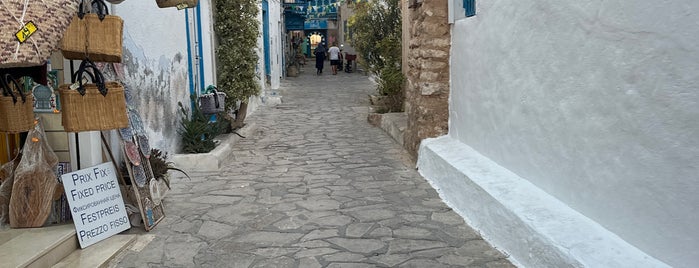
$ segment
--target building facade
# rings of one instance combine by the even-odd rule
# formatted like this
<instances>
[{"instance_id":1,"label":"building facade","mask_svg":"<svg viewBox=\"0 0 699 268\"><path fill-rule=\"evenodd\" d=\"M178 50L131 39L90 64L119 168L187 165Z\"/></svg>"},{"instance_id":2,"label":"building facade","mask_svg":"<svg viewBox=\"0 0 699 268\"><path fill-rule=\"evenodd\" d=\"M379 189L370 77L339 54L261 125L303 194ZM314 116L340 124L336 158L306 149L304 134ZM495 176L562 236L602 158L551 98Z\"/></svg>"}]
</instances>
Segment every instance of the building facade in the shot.
<instances>
[{"instance_id":1,"label":"building facade","mask_svg":"<svg viewBox=\"0 0 699 268\"><path fill-rule=\"evenodd\" d=\"M446 201L495 246L508 252L516 263L532 267L568 265L596 267L696 267L699 263L699 141L699 53L698 2L686 0L663 4L647 0L631 3L616 1L463 1L449 0L452 34L450 63L449 135L423 141L417 166L441 193ZM467 18L470 9L477 13ZM462 6L475 2L475 6Z\"/></svg>"}]
</instances>

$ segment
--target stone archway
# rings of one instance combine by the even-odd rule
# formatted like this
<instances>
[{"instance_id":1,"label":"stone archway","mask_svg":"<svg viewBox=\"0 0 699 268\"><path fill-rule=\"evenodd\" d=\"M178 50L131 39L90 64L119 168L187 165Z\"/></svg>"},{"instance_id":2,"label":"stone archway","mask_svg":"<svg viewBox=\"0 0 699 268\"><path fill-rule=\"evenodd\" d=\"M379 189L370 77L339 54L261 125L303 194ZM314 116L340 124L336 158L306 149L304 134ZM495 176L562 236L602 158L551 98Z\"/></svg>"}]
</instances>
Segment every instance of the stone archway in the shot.
<instances>
[{"instance_id":1,"label":"stone archway","mask_svg":"<svg viewBox=\"0 0 699 268\"><path fill-rule=\"evenodd\" d=\"M315 52L314 54L315 49L319 43L326 43L326 35L323 31L319 31L315 30L317 31L311 31L307 33L306 38L308 42L307 52L310 58L311 57L315 57Z\"/></svg>"}]
</instances>

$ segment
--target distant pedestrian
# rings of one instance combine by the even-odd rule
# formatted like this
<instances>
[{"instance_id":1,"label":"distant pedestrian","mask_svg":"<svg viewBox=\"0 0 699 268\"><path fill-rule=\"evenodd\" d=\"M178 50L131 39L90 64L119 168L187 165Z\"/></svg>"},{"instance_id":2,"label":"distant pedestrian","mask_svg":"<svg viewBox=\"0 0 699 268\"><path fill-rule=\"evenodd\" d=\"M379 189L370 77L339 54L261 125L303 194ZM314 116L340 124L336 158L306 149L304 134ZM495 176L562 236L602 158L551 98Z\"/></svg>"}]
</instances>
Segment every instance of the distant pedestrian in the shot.
<instances>
[{"instance_id":1,"label":"distant pedestrian","mask_svg":"<svg viewBox=\"0 0 699 268\"><path fill-rule=\"evenodd\" d=\"M316 62L317 73L318 75L322 74L323 67L325 59L326 49L323 44L324 43L319 43L315 50Z\"/></svg>"},{"instance_id":2,"label":"distant pedestrian","mask_svg":"<svg viewBox=\"0 0 699 268\"><path fill-rule=\"evenodd\" d=\"M339 67L342 63L342 56L340 52L340 49L338 48L336 43L333 43L333 46L328 49L329 58L330 60L333 73L333 75L337 75L338 65Z\"/></svg>"}]
</instances>

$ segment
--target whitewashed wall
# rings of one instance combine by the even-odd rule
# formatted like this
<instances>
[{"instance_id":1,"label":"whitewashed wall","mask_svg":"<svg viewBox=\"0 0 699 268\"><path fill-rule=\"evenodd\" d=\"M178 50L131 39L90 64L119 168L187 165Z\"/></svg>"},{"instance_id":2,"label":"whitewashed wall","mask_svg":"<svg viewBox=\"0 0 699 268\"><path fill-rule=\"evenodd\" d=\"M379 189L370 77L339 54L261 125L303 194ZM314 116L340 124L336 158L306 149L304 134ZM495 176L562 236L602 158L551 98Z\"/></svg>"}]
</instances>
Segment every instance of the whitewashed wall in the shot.
<instances>
[{"instance_id":1,"label":"whitewashed wall","mask_svg":"<svg viewBox=\"0 0 699 268\"><path fill-rule=\"evenodd\" d=\"M199 4L201 19L202 41L203 54L204 78L205 86L216 84L216 68L215 39L213 15L212 9L214 8L211 0L200 0Z\"/></svg>"},{"instance_id":2,"label":"whitewashed wall","mask_svg":"<svg viewBox=\"0 0 699 268\"><path fill-rule=\"evenodd\" d=\"M464 19L459 0L456 11L461 13L454 24L451 65L450 136L525 179L648 254L674 267L696 267L699 263L699 132L699 2L691 0L667 2L650 1L585 1L563 0L511 1L478 1L477 16Z\"/></svg>"},{"instance_id":3,"label":"whitewashed wall","mask_svg":"<svg viewBox=\"0 0 699 268\"><path fill-rule=\"evenodd\" d=\"M270 87L274 90L279 89L281 77L282 77L282 62L283 52L282 48L283 44L283 40L281 36L283 27L281 24L281 5L279 0L269 0L269 18L270 56L271 68Z\"/></svg>"},{"instance_id":4,"label":"whitewashed wall","mask_svg":"<svg viewBox=\"0 0 699 268\"><path fill-rule=\"evenodd\" d=\"M189 101L189 95L186 27L184 10L179 10L175 8L159 9L154 1L125 1L117 5L112 5L114 14L121 16L124 21L124 50L123 65L125 73L125 84L130 87L134 94L135 105L142 117L152 146L171 152L177 151L179 147L179 137L176 131L179 126L178 121L179 116L177 102L181 101L187 105Z\"/></svg>"}]
</instances>

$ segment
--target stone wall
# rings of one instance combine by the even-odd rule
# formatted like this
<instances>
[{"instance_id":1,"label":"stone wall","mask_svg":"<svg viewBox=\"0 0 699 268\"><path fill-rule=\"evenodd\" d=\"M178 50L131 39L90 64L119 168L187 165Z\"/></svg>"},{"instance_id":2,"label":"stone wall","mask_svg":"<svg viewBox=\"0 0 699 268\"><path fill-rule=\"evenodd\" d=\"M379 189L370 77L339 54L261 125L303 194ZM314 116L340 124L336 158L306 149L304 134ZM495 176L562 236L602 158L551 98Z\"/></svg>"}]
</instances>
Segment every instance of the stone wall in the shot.
<instances>
[{"instance_id":1,"label":"stone wall","mask_svg":"<svg viewBox=\"0 0 699 268\"><path fill-rule=\"evenodd\" d=\"M405 10L403 19L408 21L409 29L403 29L409 31L409 38L404 40L404 47L408 46L407 59L407 67L406 100L405 109L408 116L408 124L404 139L404 146L412 155L416 157L419 144L422 139L448 134L448 120L449 112L448 108L449 88L449 59L451 35L448 20L448 6L446 1L432 0L424 0L422 3Z\"/></svg>"}]
</instances>

